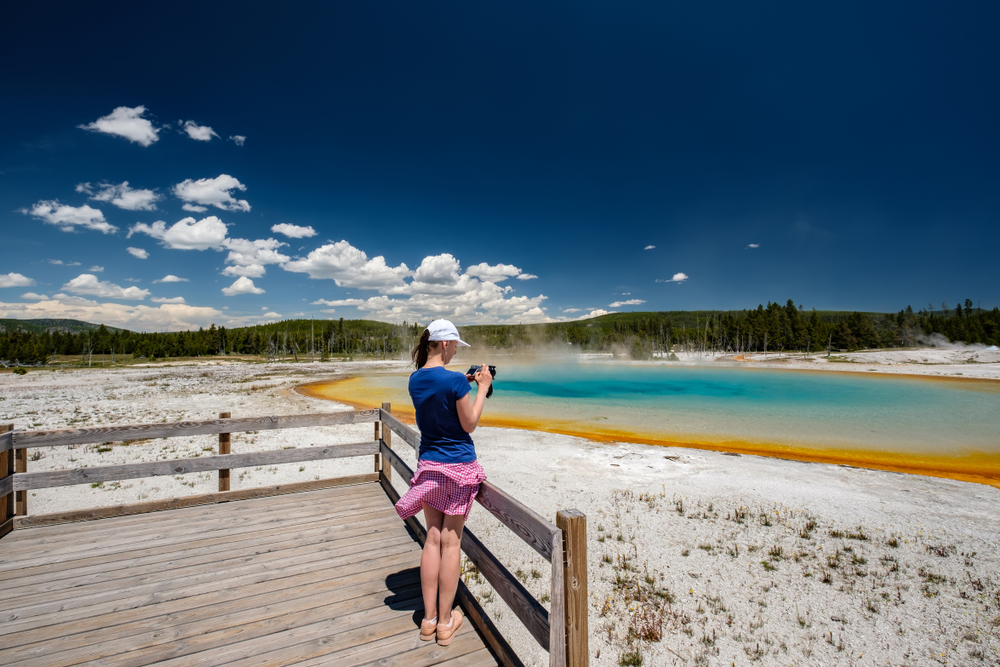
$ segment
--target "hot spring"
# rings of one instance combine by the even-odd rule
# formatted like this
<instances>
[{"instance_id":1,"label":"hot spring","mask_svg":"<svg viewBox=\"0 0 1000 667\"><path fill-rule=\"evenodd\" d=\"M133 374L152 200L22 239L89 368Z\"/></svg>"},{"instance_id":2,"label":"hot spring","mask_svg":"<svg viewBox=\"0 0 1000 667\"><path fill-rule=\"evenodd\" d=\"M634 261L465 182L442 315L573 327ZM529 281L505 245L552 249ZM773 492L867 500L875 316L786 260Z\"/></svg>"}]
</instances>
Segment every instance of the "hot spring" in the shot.
<instances>
[{"instance_id":1,"label":"hot spring","mask_svg":"<svg viewBox=\"0 0 1000 667\"><path fill-rule=\"evenodd\" d=\"M482 419L482 425L548 431L599 440L691 447L820 462L837 463L963 479L1000 487L1000 382L875 374L672 365L667 363L581 362L565 360L501 365ZM408 373L374 374L300 387L301 392L365 408L391 401L394 413L412 422L413 412L407 391ZM450 368L462 371L469 365L456 363Z\"/></svg>"}]
</instances>

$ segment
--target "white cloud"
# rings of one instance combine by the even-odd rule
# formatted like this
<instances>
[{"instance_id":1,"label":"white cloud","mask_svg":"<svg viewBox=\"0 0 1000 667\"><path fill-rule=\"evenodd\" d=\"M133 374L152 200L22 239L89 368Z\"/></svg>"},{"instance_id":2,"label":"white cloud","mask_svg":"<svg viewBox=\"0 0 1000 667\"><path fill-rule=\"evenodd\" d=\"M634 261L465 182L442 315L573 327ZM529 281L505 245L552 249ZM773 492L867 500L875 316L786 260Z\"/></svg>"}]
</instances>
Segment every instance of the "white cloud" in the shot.
<instances>
[{"instance_id":1,"label":"white cloud","mask_svg":"<svg viewBox=\"0 0 1000 667\"><path fill-rule=\"evenodd\" d=\"M313 302L312 305L322 305L334 307L353 306L358 306L367 302L362 299L325 300L321 299Z\"/></svg>"},{"instance_id":2,"label":"white cloud","mask_svg":"<svg viewBox=\"0 0 1000 667\"><path fill-rule=\"evenodd\" d=\"M224 241L223 246L230 250L225 262L232 264L223 271L223 275L257 278L266 274L265 265L278 264L290 261L290 257L280 253L278 249L289 244L271 238L251 241L246 239L235 239L229 238Z\"/></svg>"},{"instance_id":3,"label":"white cloud","mask_svg":"<svg viewBox=\"0 0 1000 667\"><path fill-rule=\"evenodd\" d=\"M99 184L96 192L90 183L81 183L76 186L76 191L90 195L90 200L108 202L121 209L136 211L140 210L149 211L156 210L156 202L163 197L154 191L147 189L136 189L130 188L127 180L119 184L115 184L103 182Z\"/></svg>"},{"instance_id":4,"label":"white cloud","mask_svg":"<svg viewBox=\"0 0 1000 667\"><path fill-rule=\"evenodd\" d=\"M181 278L173 274L169 274L161 279L155 280L153 282L154 284L159 283L170 283L189 282L189 280L185 278Z\"/></svg>"},{"instance_id":5,"label":"white cloud","mask_svg":"<svg viewBox=\"0 0 1000 667\"><path fill-rule=\"evenodd\" d=\"M142 117L146 110L144 106L132 107L116 107L113 112L91 123L77 126L81 129L124 137L128 140L146 147L158 141L158 129L154 127L150 121Z\"/></svg>"},{"instance_id":6,"label":"white cloud","mask_svg":"<svg viewBox=\"0 0 1000 667\"><path fill-rule=\"evenodd\" d=\"M414 282L430 284L430 285L453 284L459 280L460 263L450 254L446 253L439 255L425 257L414 273Z\"/></svg>"},{"instance_id":7,"label":"white cloud","mask_svg":"<svg viewBox=\"0 0 1000 667\"><path fill-rule=\"evenodd\" d=\"M622 306L631 305L640 305L646 302L640 299L631 299L624 301L617 301L610 304L609 307L613 308L617 308Z\"/></svg>"},{"instance_id":8,"label":"white cloud","mask_svg":"<svg viewBox=\"0 0 1000 667\"><path fill-rule=\"evenodd\" d=\"M255 286L252 280L244 276L239 278L230 286L222 289L223 294L227 296L233 296L245 294L261 294L266 291Z\"/></svg>"},{"instance_id":9,"label":"white cloud","mask_svg":"<svg viewBox=\"0 0 1000 667\"><path fill-rule=\"evenodd\" d=\"M127 247L127 252L137 258L142 259L148 259L149 255L148 251L140 248L132 247Z\"/></svg>"},{"instance_id":10,"label":"white cloud","mask_svg":"<svg viewBox=\"0 0 1000 667\"><path fill-rule=\"evenodd\" d=\"M246 200L238 200L233 197L230 191L234 190L245 191L246 187L235 178L225 173L213 179L188 179L174 186L173 191L176 196L187 203L183 208L191 211L204 212L205 208L197 208L193 205L208 206L214 206L222 210L250 212L251 207Z\"/></svg>"},{"instance_id":11,"label":"white cloud","mask_svg":"<svg viewBox=\"0 0 1000 667\"><path fill-rule=\"evenodd\" d=\"M520 277L522 270L512 265L500 264L491 266L484 262L467 268L466 273L467 275L478 278L484 281L493 282L500 282L511 277Z\"/></svg>"},{"instance_id":12,"label":"white cloud","mask_svg":"<svg viewBox=\"0 0 1000 667\"><path fill-rule=\"evenodd\" d=\"M136 278L125 278L126 282L136 283L141 282L141 280Z\"/></svg>"},{"instance_id":13,"label":"white cloud","mask_svg":"<svg viewBox=\"0 0 1000 667\"><path fill-rule=\"evenodd\" d=\"M19 273L0 274L0 288L9 287L18 287L31 286L35 284L34 280Z\"/></svg>"},{"instance_id":14,"label":"white cloud","mask_svg":"<svg viewBox=\"0 0 1000 667\"><path fill-rule=\"evenodd\" d=\"M654 245L648 245L646 246L645 246L644 250L651 250L656 248L656 246Z\"/></svg>"},{"instance_id":15,"label":"white cloud","mask_svg":"<svg viewBox=\"0 0 1000 667\"><path fill-rule=\"evenodd\" d=\"M38 303L0 303L0 318L33 319L74 319L93 322L101 322L111 326L137 331L180 331L206 327L214 322L229 325L229 318L224 318L222 312L213 308L192 306L184 304L162 304L156 307L139 304L102 303L86 299L59 295L49 299L39 295L34 295L41 297Z\"/></svg>"},{"instance_id":16,"label":"white cloud","mask_svg":"<svg viewBox=\"0 0 1000 667\"><path fill-rule=\"evenodd\" d=\"M110 224L105 220L103 212L87 205L76 207L60 204L58 200L43 200L38 202L30 209L20 209L21 213L28 214L46 223L58 226L62 231L69 232L78 226L108 234L119 230L116 226Z\"/></svg>"},{"instance_id":17,"label":"white cloud","mask_svg":"<svg viewBox=\"0 0 1000 667\"><path fill-rule=\"evenodd\" d=\"M234 142L238 146L243 146L246 140L246 136L238 135L229 135L229 140Z\"/></svg>"},{"instance_id":18,"label":"white cloud","mask_svg":"<svg viewBox=\"0 0 1000 667\"><path fill-rule=\"evenodd\" d=\"M129 239L134 233L143 233L159 240L168 248L183 250L204 250L221 246L227 235L227 227L217 216L209 216L198 221L191 217L184 218L168 228L164 221L157 221L150 225L143 223L137 223L129 228L128 235Z\"/></svg>"},{"instance_id":19,"label":"white cloud","mask_svg":"<svg viewBox=\"0 0 1000 667\"><path fill-rule=\"evenodd\" d=\"M579 312L582 310L579 308L566 308L561 310L563 311L561 312L568 313L574 313Z\"/></svg>"},{"instance_id":20,"label":"white cloud","mask_svg":"<svg viewBox=\"0 0 1000 667\"><path fill-rule=\"evenodd\" d=\"M182 209L186 211L193 212L201 213L205 212L209 209L205 206L201 206L188 203L182 204Z\"/></svg>"},{"instance_id":21,"label":"white cloud","mask_svg":"<svg viewBox=\"0 0 1000 667\"><path fill-rule=\"evenodd\" d=\"M245 266L237 265L232 265L225 268L222 272L223 275L231 277L240 276L251 278L258 278L263 277L266 273L266 268L262 265L249 265Z\"/></svg>"},{"instance_id":22,"label":"white cloud","mask_svg":"<svg viewBox=\"0 0 1000 667\"><path fill-rule=\"evenodd\" d=\"M282 223L271 226L271 232L278 233L293 238L307 238L315 236L317 233L312 226L305 226L305 227L287 223Z\"/></svg>"},{"instance_id":23,"label":"white cloud","mask_svg":"<svg viewBox=\"0 0 1000 667\"><path fill-rule=\"evenodd\" d=\"M552 321L541 307L547 296L515 296L513 287L497 285L497 281L522 274L519 268L508 265L479 264L464 273L458 259L447 253L424 257L414 272L404 264L391 268L381 256L370 259L364 252L344 241L334 244L327 244L311 252L306 258L284 263L281 267L290 271L304 273L315 279L333 279L339 287L377 291L380 295L364 299L317 300L314 305L353 307L373 318L388 321L422 321L443 317L459 322L539 322Z\"/></svg>"},{"instance_id":24,"label":"white cloud","mask_svg":"<svg viewBox=\"0 0 1000 667\"><path fill-rule=\"evenodd\" d=\"M661 283L682 283L689 279L687 275L683 273L675 273L671 279L657 279L656 282Z\"/></svg>"},{"instance_id":25,"label":"white cloud","mask_svg":"<svg viewBox=\"0 0 1000 667\"><path fill-rule=\"evenodd\" d=\"M97 273L102 272L104 271L104 267L103 267L96 265L89 268L89 272L93 273Z\"/></svg>"},{"instance_id":26,"label":"white cloud","mask_svg":"<svg viewBox=\"0 0 1000 667\"><path fill-rule=\"evenodd\" d=\"M63 260L55 259L50 259L48 263L55 265L72 267L79 266L82 264L79 262L64 262Z\"/></svg>"},{"instance_id":27,"label":"white cloud","mask_svg":"<svg viewBox=\"0 0 1000 667\"><path fill-rule=\"evenodd\" d=\"M748 249L755 249L760 247L760 245L756 243L751 243L745 248Z\"/></svg>"},{"instance_id":28,"label":"white cloud","mask_svg":"<svg viewBox=\"0 0 1000 667\"><path fill-rule=\"evenodd\" d=\"M169 298L157 297L152 298L151 301L155 303L164 304L184 304L186 300L182 297L178 296L178 297Z\"/></svg>"},{"instance_id":29,"label":"white cloud","mask_svg":"<svg viewBox=\"0 0 1000 667\"><path fill-rule=\"evenodd\" d=\"M517 276L518 281L519 280L529 280L536 279L539 277L536 275L527 273L523 273Z\"/></svg>"},{"instance_id":30,"label":"white cloud","mask_svg":"<svg viewBox=\"0 0 1000 667\"><path fill-rule=\"evenodd\" d=\"M273 312L268 312L264 313L263 317L267 318L280 319L281 315L277 313L272 311Z\"/></svg>"},{"instance_id":31,"label":"white cloud","mask_svg":"<svg viewBox=\"0 0 1000 667\"><path fill-rule=\"evenodd\" d=\"M31 292L26 293L21 295L22 298L32 300L46 300L50 298L43 294L39 294Z\"/></svg>"},{"instance_id":32,"label":"white cloud","mask_svg":"<svg viewBox=\"0 0 1000 667\"><path fill-rule=\"evenodd\" d=\"M180 123L182 129L191 138L200 141L210 141L214 137L218 138L219 136L211 127L199 125L193 121L189 120Z\"/></svg>"},{"instance_id":33,"label":"white cloud","mask_svg":"<svg viewBox=\"0 0 1000 667\"><path fill-rule=\"evenodd\" d=\"M369 260L365 252L351 246L346 240L333 244L328 244L310 252L307 257L282 264L282 268L290 272L305 273L314 279L332 279L340 287L375 289L382 290L405 286L404 278L413 274L404 263L396 267L389 267L381 255Z\"/></svg>"},{"instance_id":34,"label":"white cloud","mask_svg":"<svg viewBox=\"0 0 1000 667\"><path fill-rule=\"evenodd\" d=\"M601 309L594 309L589 313L577 319L587 319L604 315L611 314L612 311L608 311Z\"/></svg>"},{"instance_id":35,"label":"white cloud","mask_svg":"<svg viewBox=\"0 0 1000 667\"><path fill-rule=\"evenodd\" d=\"M129 300L142 300L149 295L149 291L136 287L123 288L108 281L99 281L97 277L91 274L82 274L63 285L62 289L75 294L81 294L100 297Z\"/></svg>"}]
</instances>

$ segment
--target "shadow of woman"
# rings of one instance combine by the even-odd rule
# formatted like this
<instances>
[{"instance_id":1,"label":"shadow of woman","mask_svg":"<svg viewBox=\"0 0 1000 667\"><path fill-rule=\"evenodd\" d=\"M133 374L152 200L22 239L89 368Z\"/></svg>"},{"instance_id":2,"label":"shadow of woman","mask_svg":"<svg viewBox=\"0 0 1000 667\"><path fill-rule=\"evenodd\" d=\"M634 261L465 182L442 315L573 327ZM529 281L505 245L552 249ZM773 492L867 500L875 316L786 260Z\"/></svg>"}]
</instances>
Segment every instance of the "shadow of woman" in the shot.
<instances>
[{"instance_id":1,"label":"shadow of woman","mask_svg":"<svg viewBox=\"0 0 1000 667\"><path fill-rule=\"evenodd\" d=\"M418 628L423 616L424 605L421 593L419 567L405 569L388 575L385 580L386 587L393 593L384 599L384 604L394 611L412 611L412 620Z\"/></svg>"}]
</instances>

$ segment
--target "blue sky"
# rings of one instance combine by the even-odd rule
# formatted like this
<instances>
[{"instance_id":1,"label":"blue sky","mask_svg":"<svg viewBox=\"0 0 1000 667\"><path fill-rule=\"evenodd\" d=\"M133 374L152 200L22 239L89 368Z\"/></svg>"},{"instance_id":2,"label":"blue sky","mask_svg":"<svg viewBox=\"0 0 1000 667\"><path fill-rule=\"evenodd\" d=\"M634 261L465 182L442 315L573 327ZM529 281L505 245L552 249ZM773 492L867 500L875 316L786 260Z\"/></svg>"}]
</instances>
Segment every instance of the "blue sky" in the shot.
<instances>
[{"instance_id":1,"label":"blue sky","mask_svg":"<svg viewBox=\"0 0 1000 667\"><path fill-rule=\"evenodd\" d=\"M810 308L891 311L970 298L986 307L1000 305L996 258L1000 253L1000 39L1000 1L962 3L735 3L383 3L239 3L16 7L5 13L0 50L7 67L0 84L0 225L5 253L0 268L0 318L71 317L147 331L242 324L296 317L366 317L399 322L449 317L460 324L568 319L604 311L745 308L790 298Z\"/></svg>"}]
</instances>

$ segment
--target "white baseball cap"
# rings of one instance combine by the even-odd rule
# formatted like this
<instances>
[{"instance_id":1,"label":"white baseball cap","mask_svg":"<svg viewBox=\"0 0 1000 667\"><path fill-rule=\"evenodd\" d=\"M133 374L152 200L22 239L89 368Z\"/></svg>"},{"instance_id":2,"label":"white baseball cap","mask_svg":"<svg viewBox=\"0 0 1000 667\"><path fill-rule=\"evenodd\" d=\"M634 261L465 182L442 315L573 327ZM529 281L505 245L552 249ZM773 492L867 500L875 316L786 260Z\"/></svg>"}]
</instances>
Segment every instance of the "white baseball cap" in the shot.
<instances>
[{"instance_id":1,"label":"white baseball cap","mask_svg":"<svg viewBox=\"0 0 1000 667\"><path fill-rule=\"evenodd\" d=\"M432 322L428 325L429 337L429 341L458 341L459 346L472 347L460 339L457 329L449 320L440 319Z\"/></svg>"}]
</instances>

